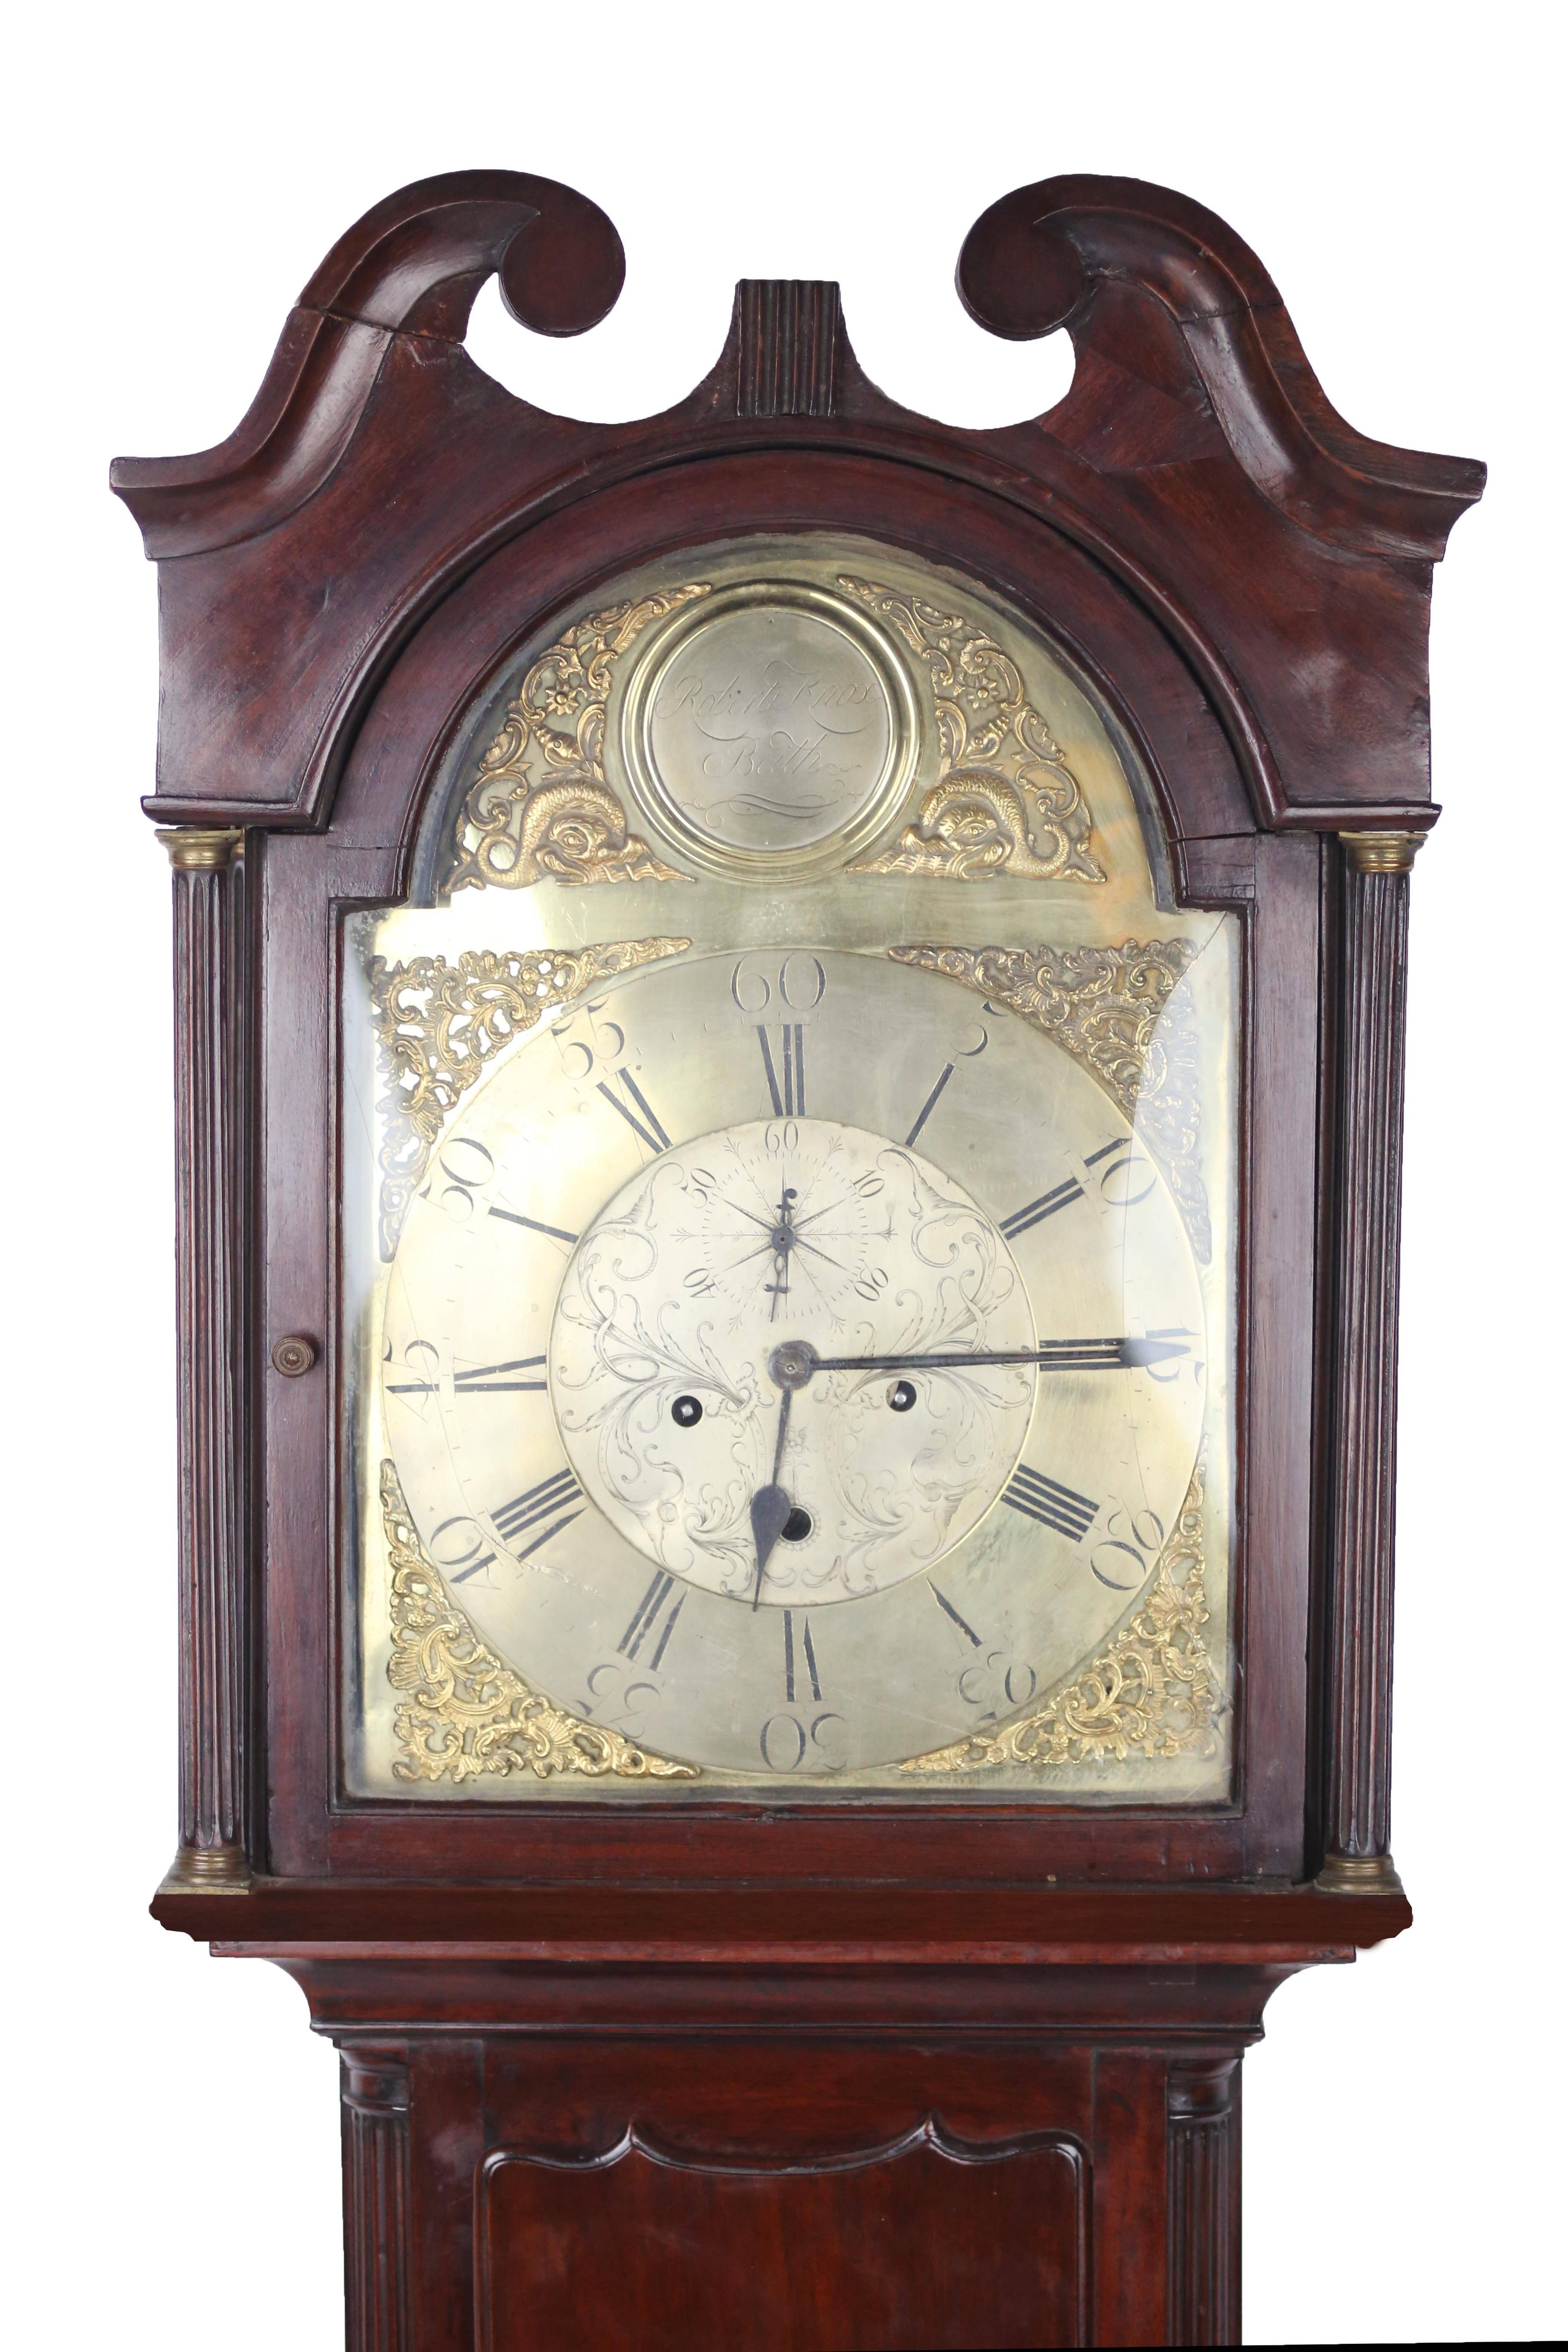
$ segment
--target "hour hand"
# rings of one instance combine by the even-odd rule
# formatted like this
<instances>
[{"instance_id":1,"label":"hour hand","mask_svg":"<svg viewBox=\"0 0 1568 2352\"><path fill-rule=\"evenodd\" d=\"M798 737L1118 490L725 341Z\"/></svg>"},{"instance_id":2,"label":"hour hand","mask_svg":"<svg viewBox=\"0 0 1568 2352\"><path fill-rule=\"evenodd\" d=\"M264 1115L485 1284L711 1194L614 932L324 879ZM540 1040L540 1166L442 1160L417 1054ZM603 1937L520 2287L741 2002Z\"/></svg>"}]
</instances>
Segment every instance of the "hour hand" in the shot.
<instances>
[{"instance_id":1,"label":"hour hand","mask_svg":"<svg viewBox=\"0 0 1568 2352\"><path fill-rule=\"evenodd\" d=\"M755 1491L751 1499L751 1518L757 1559L756 1591L759 1594L767 1560L791 1514L793 1507L790 1496L782 1485L772 1483Z\"/></svg>"},{"instance_id":2,"label":"hour hand","mask_svg":"<svg viewBox=\"0 0 1568 2352\"><path fill-rule=\"evenodd\" d=\"M783 1391L770 1484L754 1491L750 1506L757 1567L752 1604L753 1611L758 1607L767 1560L793 1510L790 1497L780 1482L795 1389L801 1381L780 1376L780 1366L794 1362L794 1353L788 1347L774 1351L770 1366Z\"/></svg>"}]
</instances>

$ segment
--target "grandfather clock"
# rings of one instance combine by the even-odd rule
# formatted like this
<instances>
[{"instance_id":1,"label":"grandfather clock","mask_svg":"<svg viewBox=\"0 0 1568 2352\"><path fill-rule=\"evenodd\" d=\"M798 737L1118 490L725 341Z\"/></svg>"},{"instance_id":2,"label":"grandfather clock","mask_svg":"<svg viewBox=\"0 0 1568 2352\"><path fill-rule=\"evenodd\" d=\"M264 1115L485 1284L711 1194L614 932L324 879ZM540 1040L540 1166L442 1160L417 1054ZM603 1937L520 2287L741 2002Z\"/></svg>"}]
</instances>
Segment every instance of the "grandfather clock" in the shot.
<instances>
[{"instance_id":1,"label":"grandfather clock","mask_svg":"<svg viewBox=\"0 0 1568 2352\"><path fill-rule=\"evenodd\" d=\"M174 866L179 1155L181 1833L153 1913L165 1926L289 1970L341 2052L349 2341L360 2352L755 2346L787 2351L1238 2341L1240 2058L1278 1982L1407 1926L1388 1827L1395 1338L1406 893L1429 803L1426 658L1431 569L1483 469L1365 441L1328 406L1268 276L1232 230L1191 201L1133 180L1067 177L1016 191L977 221L958 263L969 312L1001 336L1073 335L1072 387L1037 422L965 432L902 411L859 372L831 282L743 281L714 372L666 415L613 427L549 415L501 390L464 352L468 307L492 272L516 318L552 335L594 326L623 279L616 231L589 200L546 179L476 171L413 184L349 229L304 289L250 413L217 449L113 469L159 569L163 679L154 817Z\"/></svg>"}]
</instances>

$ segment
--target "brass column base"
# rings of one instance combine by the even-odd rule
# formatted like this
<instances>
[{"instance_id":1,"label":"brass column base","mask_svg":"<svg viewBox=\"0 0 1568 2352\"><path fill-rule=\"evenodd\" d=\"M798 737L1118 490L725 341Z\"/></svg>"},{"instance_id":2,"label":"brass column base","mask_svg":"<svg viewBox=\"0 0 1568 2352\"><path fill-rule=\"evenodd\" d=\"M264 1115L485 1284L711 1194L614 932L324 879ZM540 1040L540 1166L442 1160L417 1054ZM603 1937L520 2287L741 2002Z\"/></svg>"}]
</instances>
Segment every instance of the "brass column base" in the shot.
<instances>
[{"instance_id":1,"label":"brass column base","mask_svg":"<svg viewBox=\"0 0 1568 2352\"><path fill-rule=\"evenodd\" d=\"M1358 1856L1330 1854L1313 1882L1318 1890L1331 1894L1403 1894L1402 1883L1391 1857L1384 1855Z\"/></svg>"},{"instance_id":2,"label":"brass column base","mask_svg":"<svg viewBox=\"0 0 1568 2352\"><path fill-rule=\"evenodd\" d=\"M252 1882L246 1853L238 1845L228 1844L211 1847L181 1846L162 1884L160 1892L247 1893Z\"/></svg>"}]
</instances>

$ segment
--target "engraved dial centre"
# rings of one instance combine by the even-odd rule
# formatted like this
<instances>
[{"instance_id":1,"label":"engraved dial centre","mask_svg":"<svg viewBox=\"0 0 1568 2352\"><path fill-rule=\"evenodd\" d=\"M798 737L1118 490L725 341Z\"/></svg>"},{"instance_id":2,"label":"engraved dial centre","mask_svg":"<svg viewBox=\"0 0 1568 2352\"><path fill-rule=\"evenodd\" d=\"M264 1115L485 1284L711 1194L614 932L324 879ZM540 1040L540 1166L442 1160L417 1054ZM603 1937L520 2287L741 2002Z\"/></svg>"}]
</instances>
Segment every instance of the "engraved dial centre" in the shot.
<instances>
[{"instance_id":1,"label":"engraved dial centre","mask_svg":"<svg viewBox=\"0 0 1568 2352\"><path fill-rule=\"evenodd\" d=\"M758 1605L845 1600L884 1590L928 1569L978 1523L1013 1472L1029 1423L1037 1381L1032 1364L954 1364L952 1356L1032 1349L1036 1332L1025 1288L998 1230L952 1180L904 1145L839 1123L804 1118L731 1126L668 1153L614 1197L580 1242L560 1294L550 1346L550 1389L562 1437L578 1479L614 1526L662 1568L706 1590ZM818 1359L940 1353L946 1361L894 1381L885 1370L816 1369ZM776 1525L759 1571L752 1500L767 1492Z\"/></svg>"}]
</instances>

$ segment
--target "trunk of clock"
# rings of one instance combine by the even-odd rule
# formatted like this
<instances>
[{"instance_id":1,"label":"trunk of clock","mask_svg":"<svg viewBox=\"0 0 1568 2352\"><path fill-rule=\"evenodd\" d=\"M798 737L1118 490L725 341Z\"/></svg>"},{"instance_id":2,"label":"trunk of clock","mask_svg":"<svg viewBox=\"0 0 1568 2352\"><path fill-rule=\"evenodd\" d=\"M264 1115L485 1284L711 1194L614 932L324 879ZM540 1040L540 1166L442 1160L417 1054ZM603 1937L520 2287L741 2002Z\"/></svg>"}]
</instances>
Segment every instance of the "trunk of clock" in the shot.
<instances>
[{"instance_id":1,"label":"trunk of clock","mask_svg":"<svg viewBox=\"0 0 1568 2352\"><path fill-rule=\"evenodd\" d=\"M331 1958L279 1951L342 2052L348 2343L352 2352L505 2352L573 2340L609 2352L689 2352L745 2345L761 2352L894 2352L894 2347L1227 2344L1239 2341L1240 2058L1271 1989L1294 1965L689 1969L421 1957L416 1948Z\"/></svg>"}]
</instances>

